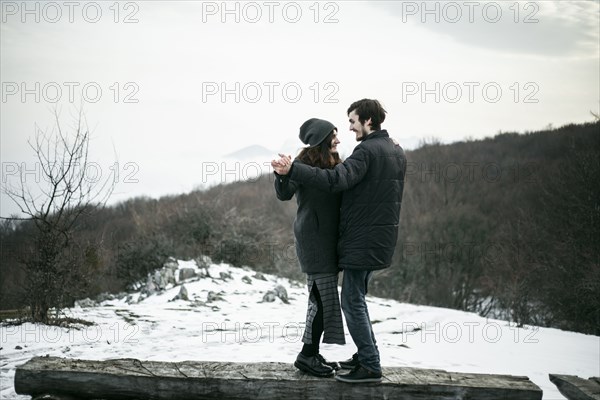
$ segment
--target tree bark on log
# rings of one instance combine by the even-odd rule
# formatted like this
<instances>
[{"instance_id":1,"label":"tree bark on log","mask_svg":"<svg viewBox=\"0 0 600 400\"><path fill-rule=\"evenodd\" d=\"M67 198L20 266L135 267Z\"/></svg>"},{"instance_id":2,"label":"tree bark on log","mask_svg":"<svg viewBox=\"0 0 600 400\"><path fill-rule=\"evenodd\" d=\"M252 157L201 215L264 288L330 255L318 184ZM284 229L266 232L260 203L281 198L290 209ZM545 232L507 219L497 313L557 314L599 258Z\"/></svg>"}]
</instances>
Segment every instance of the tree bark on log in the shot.
<instances>
[{"instance_id":1,"label":"tree bark on log","mask_svg":"<svg viewBox=\"0 0 600 400\"><path fill-rule=\"evenodd\" d=\"M448 372L440 370L409 368L383 368L384 380L379 384L349 384L339 382L332 378L318 378L302 373L288 363L244 363L197 361L167 362L120 359L100 361L68 359L53 357L35 357L17 368L15 376L15 389L18 394L38 395L43 394L65 395L85 399L246 399L310 399L335 398L348 400L359 399L437 400L461 399L492 400L541 400L543 391L526 377Z\"/></svg>"},{"instance_id":2,"label":"tree bark on log","mask_svg":"<svg viewBox=\"0 0 600 400\"><path fill-rule=\"evenodd\" d=\"M569 400L600 400L600 379L597 377L593 377L586 380L577 376L566 375L550 374L549 377L551 381L555 384L561 393Z\"/></svg>"}]
</instances>

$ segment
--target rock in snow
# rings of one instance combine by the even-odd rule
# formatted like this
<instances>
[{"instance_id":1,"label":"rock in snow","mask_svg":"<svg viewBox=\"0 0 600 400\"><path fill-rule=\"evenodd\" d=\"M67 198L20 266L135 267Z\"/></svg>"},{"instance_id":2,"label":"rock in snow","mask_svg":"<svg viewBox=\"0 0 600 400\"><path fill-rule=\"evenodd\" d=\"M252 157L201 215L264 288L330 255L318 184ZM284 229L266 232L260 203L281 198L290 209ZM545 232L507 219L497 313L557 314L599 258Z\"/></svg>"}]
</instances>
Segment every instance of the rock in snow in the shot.
<instances>
[{"instance_id":1,"label":"rock in snow","mask_svg":"<svg viewBox=\"0 0 600 400\"><path fill-rule=\"evenodd\" d=\"M87 308L94 307L98 304L96 302L88 298L86 298L81 300L75 301L75 306L78 306L82 308Z\"/></svg>"},{"instance_id":2,"label":"rock in snow","mask_svg":"<svg viewBox=\"0 0 600 400\"><path fill-rule=\"evenodd\" d=\"M171 301L181 300L188 301L189 301L188 292L184 285L181 285L180 291L179 292Z\"/></svg>"},{"instance_id":3,"label":"rock in snow","mask_svg":"<svg viewBox=\"0 0 600 400\"><path fill-rule=\"evenodd\" d=\"M188 279L192 278L196 276L196 273L194 269L192 268L183 268L179 270L179 282L182 282Z\"/></svg>"},{"instance_id":4,"label":"rock in snow","mask_svg":"<svg viewBox=\"0 0 600 400\"><path fill-rule=\"evenodd\" d=\"M287 291L282 285L278 285L273 289L268 291L263 295L262 302L274 302L278 297L284 304L289 304L288 296Z\"/></svg>"}]
</instances>

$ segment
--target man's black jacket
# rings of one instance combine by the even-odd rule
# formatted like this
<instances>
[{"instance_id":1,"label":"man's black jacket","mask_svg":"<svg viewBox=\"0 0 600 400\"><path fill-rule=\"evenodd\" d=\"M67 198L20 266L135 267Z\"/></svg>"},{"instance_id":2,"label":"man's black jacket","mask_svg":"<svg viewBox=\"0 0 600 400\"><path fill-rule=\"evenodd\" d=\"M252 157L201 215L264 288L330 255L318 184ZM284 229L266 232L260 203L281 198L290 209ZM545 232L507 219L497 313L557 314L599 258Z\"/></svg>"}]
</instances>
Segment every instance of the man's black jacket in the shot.
<instances>
[{"instance_id":1,"label":"man's black jacket","mask_svg":"<svg viewBox=\"0 0 600 400\"><path fill-rule=\"evenodd\" d=\"M331 170L317 168L295 161L289 173L290 179L301 184L333 192L343 191L340 213L340 219L338 245L339 267L343 269L370 270L384 269L390 266L398 235L399 220L406 168L406 159L403 149L390 138L386 130L380 130L371 133L355 148L351 156Z\"/></svg>"}]
</instances>

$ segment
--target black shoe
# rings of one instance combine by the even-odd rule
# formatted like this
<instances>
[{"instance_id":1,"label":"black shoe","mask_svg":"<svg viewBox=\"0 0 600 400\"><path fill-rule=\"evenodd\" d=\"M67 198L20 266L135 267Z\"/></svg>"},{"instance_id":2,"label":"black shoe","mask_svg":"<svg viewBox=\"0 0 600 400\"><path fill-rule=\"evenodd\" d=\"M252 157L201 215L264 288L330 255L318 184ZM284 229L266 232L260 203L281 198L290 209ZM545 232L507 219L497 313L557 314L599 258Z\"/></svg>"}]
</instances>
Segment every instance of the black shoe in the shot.
<instances>
[{"instance_id":1,"label":"black shoe","mask_svg":"<svg viewBox=\"0 0 600 400\"><path fill-rule=\"evenodd\" d=\"M302 371L317 377L327 377L332 375L334 371L330 366L322 364L320 360L316 356L308 357L300 353L297 357L296 361L294 362L294 366Z\"/></svg>"},{"instance_id":2,"label":"black shoe","mask_svg":"<svg viewBox=\"0 0 600 400\"><path fill-rule=\"evenodd\" d=\"M336 380L347 383L380 383L382 380L382 372L375 372L369 371L360 365L347 374L337 375L335 378Z\"/></svg>"},{"instance_id":3,"label":"black shoe","mask_svg":"<svg viewBox=\"0 0 600 400\"><path fill-rule=\"evenodd\" d=\"M321 354L317 354L316 357L321 363L332 368L335 371L337 371L341 369L341 367L339 363L334 361L332 362L326 360Z\"/></svg>"},{"instance_id":4,"label":"black shoe","mask_svg":"<svg viewBox=\"0 0 600 400\"><path fill-rule=\"evenodd\" d=\"M339 364L340 365L342 369L353 369L360 365L359 362L357 353L354 353L351 358L343 361L340 361Z\"/></svg>"}]
</instances>

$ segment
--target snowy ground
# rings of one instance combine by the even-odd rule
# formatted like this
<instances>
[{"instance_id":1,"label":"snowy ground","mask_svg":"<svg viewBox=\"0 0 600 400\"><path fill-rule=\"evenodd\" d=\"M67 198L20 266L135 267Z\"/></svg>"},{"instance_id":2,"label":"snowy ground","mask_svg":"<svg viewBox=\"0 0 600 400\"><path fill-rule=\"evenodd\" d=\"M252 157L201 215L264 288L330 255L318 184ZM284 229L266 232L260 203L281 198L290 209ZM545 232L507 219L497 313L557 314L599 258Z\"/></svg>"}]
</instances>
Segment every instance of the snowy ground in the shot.
<instances>
[{"instance_id":1,"label":"snowy ground","mask_svg":"<svg viewBox=\"0 0 600 400\"><path fill-rule=\"evenodd\" d=\"M255 272L246 268L237 268L224 264L213 264L207 269L211 277L193 278L185 283L191 301L171 301L181 289L177 286L149 297L138 303L128 304L125 299L104 302L98 306L87 308L76 307L70 311L73 317L93 321L95 325L78 329L69 329L30 324L1 327L0 399L28 399L15 393L13 380L16 367L33 357L46 355L86 359L132 358L167 361L198 360L231 361L279 361L292 363L300 349L307 299L305 284L267 275L265 280L254 278ZM542 388L545 400L564 399L548 378L549 373L577 375L581 377L600 376L600 337L538 327L517 328L504 321L481 318L475 314L446 309L406 304L384 299L369 297L369 308L382 359L382 365L445 369L449 371L525 375ZM346 346L323 345L321 353L330 359L346 359L356 350L346 330ZM277 285L285 287L289 296L289 304L284 304L279 298L274 302L262 302L263 295ZM194 261L179 261L179 268L190 267L200 271ZM206 301L210 292L220 295L223 300Z\"/></svg>"}]
</instances>

